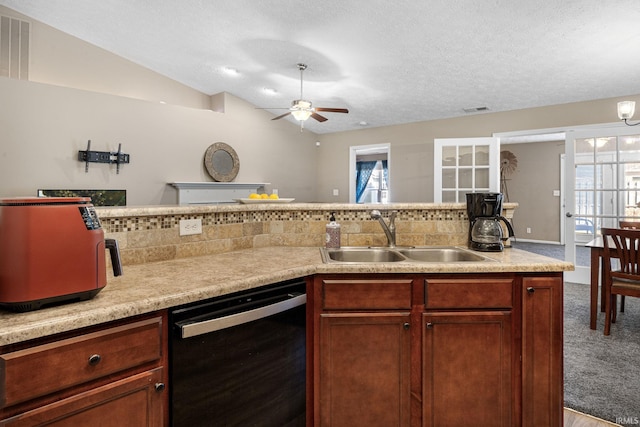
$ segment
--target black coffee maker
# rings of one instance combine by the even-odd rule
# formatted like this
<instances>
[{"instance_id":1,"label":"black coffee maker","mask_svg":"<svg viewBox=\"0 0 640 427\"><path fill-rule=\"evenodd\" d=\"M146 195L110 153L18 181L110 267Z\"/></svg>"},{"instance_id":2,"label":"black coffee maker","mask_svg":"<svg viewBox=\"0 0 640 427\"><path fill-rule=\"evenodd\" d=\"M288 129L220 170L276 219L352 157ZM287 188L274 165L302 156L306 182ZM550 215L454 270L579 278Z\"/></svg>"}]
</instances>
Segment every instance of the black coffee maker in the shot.
<instances>
[{"instance_id":1,"label":"black coffee maker","mask_svg":"<svg viewBox=\"0 0 640 427\"><path fill-rule=\"evenodd\" d=\"M467 211L470 223L469 230L469 244L471 249L482 251L502 251L504 248L504 242L515 235L512 227L508 220L501 215L503 195L502 193L467 193ZM508 231L508 236L503 238L503 230L501 222L505 224Z\"/></svg>"}]
</instances>

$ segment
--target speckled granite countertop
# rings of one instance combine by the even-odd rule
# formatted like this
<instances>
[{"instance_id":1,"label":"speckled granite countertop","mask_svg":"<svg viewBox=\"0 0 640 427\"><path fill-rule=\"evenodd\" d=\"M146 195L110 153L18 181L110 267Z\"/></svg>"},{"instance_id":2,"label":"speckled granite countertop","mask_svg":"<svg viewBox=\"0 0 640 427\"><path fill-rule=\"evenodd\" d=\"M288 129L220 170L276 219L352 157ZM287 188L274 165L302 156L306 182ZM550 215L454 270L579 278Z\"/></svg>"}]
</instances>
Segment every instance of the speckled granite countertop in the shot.
<instances>
[{"instance_id":1,"label":"speckled granite countertop","mask_svg":"<svg viewBox=\"0 0 640 427\"><path fill-rule=\"evenodd\" d=\"M515 249L507 249L503 252L484 254L497 262L447 264L431 263L347 264L323 264L318 247L268 247L160 262L126 266L122 277L108 277L108 284L94 299L25 313L14 313L0 310L0 346L72 330L168 308L258 286L319 273L421 273L557 272L573 270L573 264Z\"/></svg>"}]
</instances>

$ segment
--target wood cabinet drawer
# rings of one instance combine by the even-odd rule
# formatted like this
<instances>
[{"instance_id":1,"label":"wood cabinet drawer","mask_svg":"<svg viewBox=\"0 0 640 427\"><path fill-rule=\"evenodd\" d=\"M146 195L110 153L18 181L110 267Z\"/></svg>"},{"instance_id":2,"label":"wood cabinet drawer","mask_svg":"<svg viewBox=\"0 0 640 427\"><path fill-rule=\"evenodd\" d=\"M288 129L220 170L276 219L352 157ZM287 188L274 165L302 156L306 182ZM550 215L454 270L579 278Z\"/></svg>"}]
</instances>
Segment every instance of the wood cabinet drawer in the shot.
<instances>
[{"instance_id":1,"label":"wood cabinet drawer","mask_svg":"<svg viewBox=\"0 0 640 427\"><path fill-rule=\"evenodd\" d=\"M156 385L162 382L162 368L156 368L96 388L17 415L8 419L0 421L0 427L65 426L91 426L110 427L133 426L163 426L163 394L157 390Z\"/></svg>"},{"instance_id":2,"label":"wood cabinet drawer","mask_svg":"<svg viewBox=\"0 0 640 427\"><path fill-rule=\"evenodd\" d=\"M513 305L513 298L514 286L513 279L429 279L425 280L425 297L427 309L456 309L479 308L511 308Z\"/></svg>"},{"instance_id":3,"label":"wood cabinet drawer","mask_svg":"<svg viewBox=\"0 0 640 427\"><path fill-rule=\"evenodd\" d=\"M324 310L365 310L370 309L377 310L386 309L407 310L411 309L412 279L356 280L322 280L322 302Z\"/></svg>"},{"instance_id":4,"label":"wood cabinet drawer","mask_svg":"<svg viewBox=\"0 0 640 427\"><path fill-rule=\"evenodd\" d=\"M162 355L162 318L158 317L83 335L6 354L0 356L0 407L5 407L121 371L160 359Z\"/></svg>"}]
</instances>

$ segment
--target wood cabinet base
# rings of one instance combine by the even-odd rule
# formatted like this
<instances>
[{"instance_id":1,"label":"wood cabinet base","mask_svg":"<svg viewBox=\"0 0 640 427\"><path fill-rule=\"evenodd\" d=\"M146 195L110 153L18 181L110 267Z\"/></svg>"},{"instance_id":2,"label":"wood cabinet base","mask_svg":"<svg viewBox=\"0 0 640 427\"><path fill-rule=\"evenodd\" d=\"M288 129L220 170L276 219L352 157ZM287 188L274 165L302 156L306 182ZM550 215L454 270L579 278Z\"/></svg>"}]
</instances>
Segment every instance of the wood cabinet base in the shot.
<instances>
[{"instance_id":1,"label":"wood cabinet base","mask_svg":"<svg viewBox=\"0 0 640 427\"><path fill-rule=\"evenodd\" d=\"M308 342L310 388L309 411L313 413L308 426L427 427L474 425L505 427L544 426L561 427L563 402L562 349L563 285L562 273L392 274L353 274L317 275L309 285L308 300Z\"/></svg>"}]
</instances>

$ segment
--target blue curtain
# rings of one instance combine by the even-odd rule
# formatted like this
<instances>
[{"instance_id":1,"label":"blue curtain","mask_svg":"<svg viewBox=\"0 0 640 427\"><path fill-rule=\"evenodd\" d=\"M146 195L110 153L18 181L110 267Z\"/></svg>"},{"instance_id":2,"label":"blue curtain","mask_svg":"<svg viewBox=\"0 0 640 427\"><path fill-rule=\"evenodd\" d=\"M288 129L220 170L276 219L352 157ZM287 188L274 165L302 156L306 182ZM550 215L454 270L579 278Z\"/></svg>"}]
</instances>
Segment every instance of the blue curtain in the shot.
<instances>
[{"instance_id":1,"label":"blue curtain","mask_svg":"<svg viewBox=\"0 0 640 427\"><path fill-rule=\"evenodd\" d=\"M365 161L363 162L356 162L356 203L360 203L361 199L370 177L374 169L377 162L375 161Z\"/></svg>"},{"instance_id":2,"label":"blue curtain","mask_svg":"<svg viewBox=\"0 0 640 427\"><path fill-rule=\"evenodd\" d=\"M388 161L386 160L382 160L383 176L386 190L387 189L389 189L388 172Z\"/></svg>"}]
</instances>

